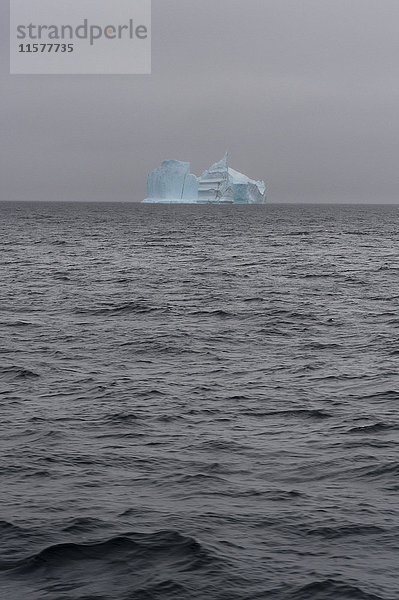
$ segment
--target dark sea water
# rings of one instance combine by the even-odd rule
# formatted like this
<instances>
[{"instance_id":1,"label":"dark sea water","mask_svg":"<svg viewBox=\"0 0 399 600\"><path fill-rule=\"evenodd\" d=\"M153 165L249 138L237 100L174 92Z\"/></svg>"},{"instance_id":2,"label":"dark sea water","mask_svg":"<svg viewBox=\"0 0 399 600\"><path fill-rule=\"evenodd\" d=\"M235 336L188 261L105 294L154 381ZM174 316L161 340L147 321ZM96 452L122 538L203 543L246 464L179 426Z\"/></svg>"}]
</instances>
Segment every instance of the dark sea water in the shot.
<instances>
[{"instance_id":1,"label":"dark sea water","mask_svg":"<svg viewBox=\"0 0 399 600\"><path fill-rule=\"evenodd\" d=\"M112 204L0 203L0 378L1 404L0 457L0 597L5 600L398 600L399 586L399 207L369 206L175 206Z\"/></svg>"}]
</instances>

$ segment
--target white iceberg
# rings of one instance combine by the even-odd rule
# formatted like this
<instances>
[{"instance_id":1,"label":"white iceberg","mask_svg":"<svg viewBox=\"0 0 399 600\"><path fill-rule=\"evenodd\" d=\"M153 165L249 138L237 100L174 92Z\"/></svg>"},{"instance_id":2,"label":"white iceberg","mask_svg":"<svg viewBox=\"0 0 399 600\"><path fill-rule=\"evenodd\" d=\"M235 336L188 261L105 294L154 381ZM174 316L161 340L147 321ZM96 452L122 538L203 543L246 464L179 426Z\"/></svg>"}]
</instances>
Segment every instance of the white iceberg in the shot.
<instances>
[{"instance_id":1,"label":"white iceberg","mask_svg":"<svg viewBox=\"0 0 399 600\"><path fill-rule=\"evenodd\" d=\"M228 157L227 153L222 160L212 165L208 170L204 171L199 180L198 199L198 203L233 203L234 201L233 190L230 181L228 165Z\"/></svg>"},{"instance_id":2,"label":"white iceberg","mask_svg":"<svg viewBox=\"0 0 399 600\"><path fill-rule=\"evenodd\" d=\"M198 196L198 180L196 176L190 173L190 163L183 162L176 160L164 160L160 167L151 172L148 177L148 188L147 199L143 202L193 202L197 200Z\"/></svg>"},{"instance_id":3,"label":"white iceberg","mask_svg":"<svg viewBox=\"0 0 399 600\"><path fill-rule=\"evenodd\" d=\"M234 203L242 203L246 204L257 203L266 203L266 186L264 181L256 181L251 179L239 172L229 167L228 171L231 184L233 189L234 197Z\"/></svg>"},{"instance_id":4,"label":"white iceberg","mask_svg":"<svg viewBox=\"0 0 399 600\"><path fill-rule=\"evenodd\" d=\"M214 164L198 178L190 172L190 163L173 160L164 160L161 166L150 173L148 177L148 193L144 203L180 203L219 204L223 203L236 204L262 204L266 202L266 184L262 181L255 181L228 166L228 153L222 160Z\"/></svg>"}]
</instances>

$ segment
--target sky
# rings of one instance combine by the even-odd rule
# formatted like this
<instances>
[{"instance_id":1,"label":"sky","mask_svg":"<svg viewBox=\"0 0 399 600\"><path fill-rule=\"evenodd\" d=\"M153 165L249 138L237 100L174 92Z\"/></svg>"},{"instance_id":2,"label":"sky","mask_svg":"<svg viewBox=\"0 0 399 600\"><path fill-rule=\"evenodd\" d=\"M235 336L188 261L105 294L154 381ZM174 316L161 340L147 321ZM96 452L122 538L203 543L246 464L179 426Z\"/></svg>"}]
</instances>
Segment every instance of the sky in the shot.
<instances>
[{"instance_id":1,"label":"sky","mask_svg":"<svg viewBox=\"0 0 399 600\"><path fill-rule=\"evenodd\" d=\"M229 151L231 166L255 179L265 179L271 202L317 202L399 203L399 0L152 0L152 75L83 75L39 76L9 75L9 0L0 0L0 200L140 201L145 197L147 173L170 157L190 162L192 171L198 175Z\"/></svg>"}]
</instances>

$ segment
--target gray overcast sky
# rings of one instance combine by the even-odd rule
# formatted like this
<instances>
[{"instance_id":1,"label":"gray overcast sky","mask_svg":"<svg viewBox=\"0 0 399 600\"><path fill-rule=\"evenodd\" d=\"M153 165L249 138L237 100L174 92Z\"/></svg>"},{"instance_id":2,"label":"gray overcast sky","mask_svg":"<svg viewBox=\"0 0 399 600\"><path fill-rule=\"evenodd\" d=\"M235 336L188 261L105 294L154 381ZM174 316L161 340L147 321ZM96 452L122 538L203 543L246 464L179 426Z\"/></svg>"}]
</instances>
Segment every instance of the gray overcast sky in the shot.
<instances>
[{"instance_id":1,"label":"gray overcast sky","mask_svg":"<svg viewBox=\"0 0 399 600\"><path fill-rule=\"evenodd\" d=\"M0 166L1 200L140 200L145 196L146 176L166 157L190 161L193 172L198 174L229 150L231 166L256 179L264 178L269 184L270 199L275 202L399 202L399 0L153 0L153 74L149 76L21 76L8 75L8 0L0 0L1 38L1 162Z\"/></svg>"}]
</instances>

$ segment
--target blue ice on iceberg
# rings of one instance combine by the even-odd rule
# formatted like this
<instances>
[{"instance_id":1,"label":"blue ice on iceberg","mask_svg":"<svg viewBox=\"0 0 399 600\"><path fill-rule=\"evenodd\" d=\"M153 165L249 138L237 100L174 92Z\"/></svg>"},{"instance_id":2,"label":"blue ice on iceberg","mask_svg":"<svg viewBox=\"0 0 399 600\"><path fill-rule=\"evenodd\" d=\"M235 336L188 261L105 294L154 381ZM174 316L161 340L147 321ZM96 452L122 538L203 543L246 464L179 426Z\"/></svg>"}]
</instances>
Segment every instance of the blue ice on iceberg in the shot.
<instances>
[{"instance_id":1,"label":"blue ice on iceberg","mask_svg":"<svg viewBox=\"0 0 399 600\"><path fill-rule=\"evenodd\" d=\"M222 160L214 164L198 178L190 172L190 163L173 160L166 160L162 162L161 166L150 173L148 177L148 188L147 197L143 203L161 203L230 204L262 204L266 202L266 187L264 181L255 181L228 166L228 153Z\"/></svg>"}]
</instances>

